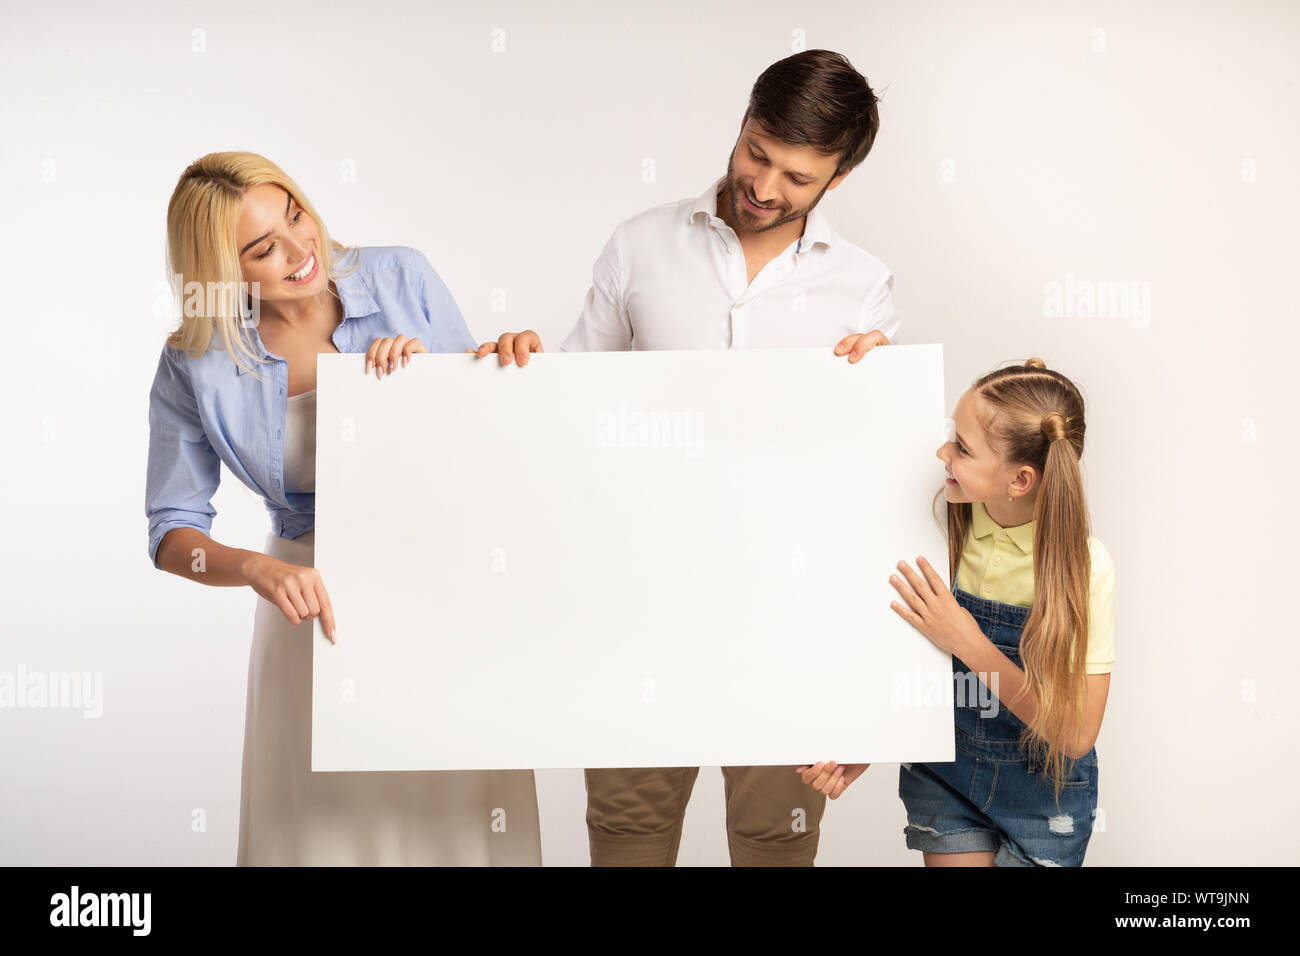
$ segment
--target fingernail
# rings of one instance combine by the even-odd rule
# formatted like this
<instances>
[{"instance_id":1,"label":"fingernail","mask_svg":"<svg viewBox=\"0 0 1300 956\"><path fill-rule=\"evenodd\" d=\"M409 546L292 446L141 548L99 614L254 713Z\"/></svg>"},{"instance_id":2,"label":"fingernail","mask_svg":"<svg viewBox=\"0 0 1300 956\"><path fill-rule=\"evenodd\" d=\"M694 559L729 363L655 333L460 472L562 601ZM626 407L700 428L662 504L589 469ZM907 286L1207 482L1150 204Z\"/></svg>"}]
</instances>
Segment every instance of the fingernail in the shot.
<instances>
[{"instance_id":1,"label":"fingernail","mask_svg":"<svg viewBox=\"0 0 1300 956\"><path fill-rule=\"evenodd\" d=\"M372 365L372 361L367 358L365 371L367 375L371 371Z\"/></svg>"}]
</instances>

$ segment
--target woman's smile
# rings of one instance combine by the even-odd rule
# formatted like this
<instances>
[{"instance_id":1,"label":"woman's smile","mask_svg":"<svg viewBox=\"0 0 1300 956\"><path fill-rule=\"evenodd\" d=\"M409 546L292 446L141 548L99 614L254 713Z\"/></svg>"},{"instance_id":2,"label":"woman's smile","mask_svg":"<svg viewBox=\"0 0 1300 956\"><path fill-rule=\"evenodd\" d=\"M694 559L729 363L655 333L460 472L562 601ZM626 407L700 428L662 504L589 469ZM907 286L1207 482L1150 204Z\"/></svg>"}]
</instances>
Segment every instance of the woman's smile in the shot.
<instances>
[{"instance_id":1,"label":"woman's smile","mask_svg":"<svg viewBox=\"0 0 1300 956\"><path fill-rule=\"evenodd\" d=\"M318 271L318 262L313 249L309 256L307 261L297 272L285 277L285 281L293 285L304 285L312 281L315 277Z\"/></svg>"}]
</instances>

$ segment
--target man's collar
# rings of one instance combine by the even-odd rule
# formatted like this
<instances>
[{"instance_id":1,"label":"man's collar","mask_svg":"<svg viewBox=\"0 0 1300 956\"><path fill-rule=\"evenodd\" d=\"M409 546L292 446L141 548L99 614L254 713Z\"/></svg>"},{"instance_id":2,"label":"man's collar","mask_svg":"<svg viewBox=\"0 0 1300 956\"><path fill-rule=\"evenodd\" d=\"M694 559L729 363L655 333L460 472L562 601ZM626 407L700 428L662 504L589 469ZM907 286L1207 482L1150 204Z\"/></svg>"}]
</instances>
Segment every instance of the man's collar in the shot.
<instances>
[{"instance_id":1,"label":"man's collar","mask_svg":"<svg viewBox=\"0 0 1300 956\"><path fill-rule=\"evenodd\" d=\"M691 208L687 220L688 224L693 223L697 215L703 214L710 219L717 215L717 205L718 193L725 183L726 179L725 175L717 180L702 194L696 199Z\"/></svg>"},{"instance_id":2,"label":"man's collar","mask_svg":"<svg viewBox=\"0 0 1300 956\"><path fill-rule=\"evenodd\" d=\"M979 539L1003 530L1024 554L1031 554L1035 530L1035 520L1023 524L1003 529L989 516L982 502L973 502L972 507L972 526L974 535Z\"/></svg>"},{"instance_id":3,"label":"man's collar","mask_svg":"<svg viewBox=\"0 0 1300 956\"><path fill-rule=\"evenodd\" d=\"M343 308L343 317L340 326L349 319L373 314L380 311L367 283L363 281L356 270L333 281ZM255 343L262 348L262 359L270 356L255 327L250 327ZM239 363L235 363L237 376L246 374L246 369Z\"/></svg>"},{"instance_id":4,"label":"man's collar","mask_svg":"<svg viewBox=\"0 0 1300 956\"><path fill-rule=\"evenodd\" d=\"M807 251L819 243L827 246L831 245L833 231L829 222L821 210L820 202L807 214L804 232L800 241L800 252Z\"/></svg>"},{"instance_id":5,"label":"man's collar","mask_svg":"<svg viewBox=\"0 0 1300 956\"><path fill-rule=\"evenodd\" d=\"M817 205L806 216L803 234L798 241L797 252L806 252L818 243L829 246L831 242L832 230L830 224ZM694 223L697 216L704 214L706 221L717 216L717 206L718 194L726 182L725 174L717 180L702 194L697 198L690 208L687 220L688 224Z\"/></svg>"}]
</instances>

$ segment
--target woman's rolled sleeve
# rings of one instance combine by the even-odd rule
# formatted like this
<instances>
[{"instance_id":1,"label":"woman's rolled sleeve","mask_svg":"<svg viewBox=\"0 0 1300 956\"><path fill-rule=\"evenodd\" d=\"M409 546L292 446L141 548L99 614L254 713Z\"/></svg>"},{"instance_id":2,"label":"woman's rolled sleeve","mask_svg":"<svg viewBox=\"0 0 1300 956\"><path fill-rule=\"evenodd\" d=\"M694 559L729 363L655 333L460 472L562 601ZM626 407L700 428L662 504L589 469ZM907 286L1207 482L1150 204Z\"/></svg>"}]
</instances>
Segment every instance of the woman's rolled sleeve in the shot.
<instances>
[{"instance_id":1,"label":"woman's rolled sleeve","mask_svg":"<svg viewBox=\"0 0 1300 956\"><path fill-rule=\"evenodd\" d=\"M210 503L220 481L220 460L206 436L188 375L179 364L183 359L177 350L164 345L150 394L149 417L150 433L146 485L145 511L148 518L148 554L157 569L157 549L166 533L177 528L190 527L208 534L217 511Z\"/></svg>"}]
</instances>

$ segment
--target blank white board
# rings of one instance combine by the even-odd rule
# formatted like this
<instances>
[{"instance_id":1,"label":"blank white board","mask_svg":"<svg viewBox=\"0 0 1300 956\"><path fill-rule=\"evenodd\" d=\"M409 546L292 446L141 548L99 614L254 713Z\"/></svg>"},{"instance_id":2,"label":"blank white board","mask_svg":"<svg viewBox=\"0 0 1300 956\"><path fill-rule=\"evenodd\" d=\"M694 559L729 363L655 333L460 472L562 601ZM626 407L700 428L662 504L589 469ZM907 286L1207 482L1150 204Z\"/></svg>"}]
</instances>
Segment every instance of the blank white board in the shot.
<instances>
[{"instance_id":1,"label":"blank white board","mask_svg":"<svg viewBox=\"0 0 1300 956\"><path fill-rule=\"evenodd\" d=\"M409 366L377 380L353 354L318 358L315 561L335 608L339 642L332 647L315 624L312 765L318 771L754 765L793 765L827 758L849 763L954 760L951 659L888 607L898 596L888 579L898 561L924 556L947 575L945 540L931 507L944 475L935 451L945 438L941 346L893 346L874 349L854 366L828 349L538 354L523 368L465 355L415 355Z\"/></svg>"}]
</instances>

